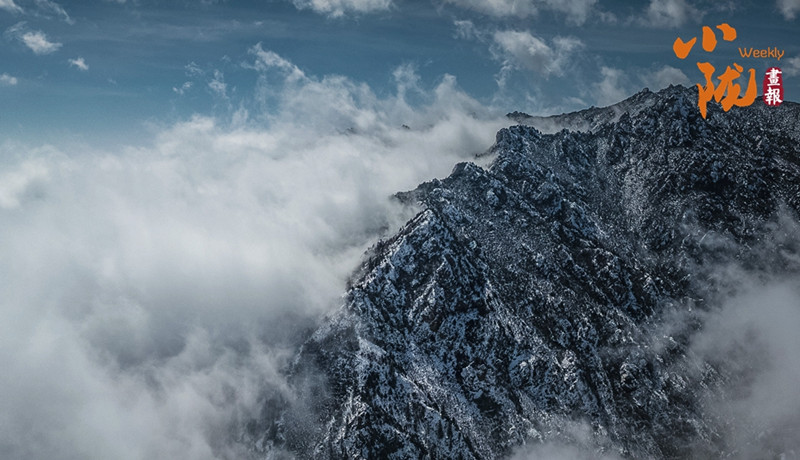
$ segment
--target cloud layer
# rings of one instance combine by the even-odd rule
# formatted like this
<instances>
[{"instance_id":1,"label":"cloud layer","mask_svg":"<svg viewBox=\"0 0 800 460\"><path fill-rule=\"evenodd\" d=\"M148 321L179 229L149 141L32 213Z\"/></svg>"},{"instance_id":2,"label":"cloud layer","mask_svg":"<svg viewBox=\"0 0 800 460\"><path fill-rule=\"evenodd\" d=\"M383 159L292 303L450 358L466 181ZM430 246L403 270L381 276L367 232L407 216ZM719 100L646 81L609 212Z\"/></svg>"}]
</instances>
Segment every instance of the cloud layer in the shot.
<instances>
[{"instance_id":1,"label":"cloud layer","mask_svg":"<svg viewBox=\"0 0 800 460\"><path fill-rule=\"evenodd\" d=\"M796 384L800 379L800 357L796 354L800 347L800 338L797 334L797 327L800 323L800 292L797 278L758 280L756 275L740 279L739 292L724 301L721 308L706 319L706 329L696 338L693 346L696 354L720 367L732 382L718 394L710 395L705 403L711 414L722 422L721 442L725 450L737 458L789 458L800 453L800 444L795 435L800 429L800 401Z\"/></svg>"},{"instance_id":2,"label":"cloud layer","mask_svg":"<svg viewBox=\"0 0 800 460\"><path fill-rule=\"evenodd\" d=\"M398 94L379 98L368 86L339 76L311 77L281 56L254 46L249 66L260 81L251 106L238 108L230 120L198 116L159 130L150 146L109 152L3 144L0 165L0 287L4 293L0 305L0 450L4 458L127 459L160 458L248 458L236 441L236 430L259 410L259 397L288 392L278 373L298 341L322 313L338 306L347 276L356 267L364 250L381 234L396 228L408 215L388 198L392 193L414 187L421 181L448 174L453 164L487 148L502 123L490 116L447 75L431 90L422 90L412 67L397 69ZM412 92L425 102L412 108L403 96Z\"/></svg>"}]
</instances>

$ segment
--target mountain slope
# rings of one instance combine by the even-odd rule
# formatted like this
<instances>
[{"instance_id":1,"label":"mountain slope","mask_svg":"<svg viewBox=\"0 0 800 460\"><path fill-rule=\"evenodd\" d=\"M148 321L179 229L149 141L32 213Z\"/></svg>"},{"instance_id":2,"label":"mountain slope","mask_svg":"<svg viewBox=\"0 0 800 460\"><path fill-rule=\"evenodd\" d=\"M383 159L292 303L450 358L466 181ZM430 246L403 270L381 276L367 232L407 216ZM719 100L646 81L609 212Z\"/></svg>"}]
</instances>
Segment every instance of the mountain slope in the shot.
<instances>
[{"instance_id":1,"label":"mountain slope","mask_svg":"<svg viewBox=\"0 0 800 460\"><path fill-rule=\"evenodd\" d=\"M775 273L798 272L798 237L791 235L767 258L752 250L769 233L780 213L796 217L800 208L800 107L790 102L774 109L760 104L725 112L711 105L707 121L699 117L694 90L674 86L657 93L644 91L613 107L556 117L547 122L584 128L547 135L530 126L516 126L499 131L487 170L468 162L456 166L449 178L428 182L397 198L423 206L421 212L394 236L376 245L354 277L343 305L304 345L290 372L298 400L265 402L264 417L250 427L261 452L275 454L282 448L302 458L495 458L508 455L520 444L555 440L582 444L591 450L631 457L670 458L724 454L719 422L704 410L702 396L727 382L728 374L717 364L692 361L689 345L693 333L703 327L701 314L724 283L713 276L719 263L730 260Z\"/></svg>"}]
</instances>

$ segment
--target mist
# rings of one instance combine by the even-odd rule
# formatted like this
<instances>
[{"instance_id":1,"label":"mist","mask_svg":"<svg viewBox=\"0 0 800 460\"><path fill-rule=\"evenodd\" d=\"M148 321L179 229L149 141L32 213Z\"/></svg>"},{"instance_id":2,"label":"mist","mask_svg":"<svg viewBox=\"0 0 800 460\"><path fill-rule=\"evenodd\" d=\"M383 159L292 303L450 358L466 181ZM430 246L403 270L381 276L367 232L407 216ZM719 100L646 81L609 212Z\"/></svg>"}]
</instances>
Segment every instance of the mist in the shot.
<instances>
[{"instance_id":1,"label":"mist","mask_svg":"<svg viewBox=\"0 0 800 460\"><path fill-rule=\"evenodd\" d=\"M743 459L800 458L800 390L796 384L800 379L800 339L797 334L800 324L800 222L793 210L781 209L762 229L757 240L749 243L735 243L731 237L704 231L695 233L704 249L715 262L693 269L697 278L695 288L706 306L699 310L685 309L667 326L677 329L684 328L696 318L703 326L692 335L685 359L675 370L697 384L699 398L704 416L716 430L713 449L726 458ZM717 382L708 387L700 382L711 368ZM708 456L700 451L698 457Z\"/></svg>"},{"instance_id":2,"label":"mist","mask_svg":"<svg viewBox=\"0 0 800 460\"><path fill-rule=\"evenodd\" d=\"M729 457L739 459L796 458L800 457L800 442L797 438L800 427L800 391L797 387L800 376L800 359L797 355L800 345L797 333L800 322L800 278L796 276L764 280L744 279L738 293L726 299L720 309L706 318L704 331L695 338L692 351L719 369L728 382L721 389L708 395L704 402L710 415L720 423L720 443Z\"/></svg>"},{"instance_id":3,"label":"mist","mask_svg":"<svg viewBox=\"0 0 800 460\"><path fill-rule=\"evenodd\" d=\"M367 85L339 76L308 77L291 62L257 45L245 65L258 80L256 91L213 116L198 115L159 129L139 145L112 149L77 149L69 145L23 145L7 142L0 147L0 286L4 295L0 301L0 449L4 458L46 459L246 458L248 447L238 444L236 430L260 411L259 400L269 393L291 395L280 373L298 345L323 315L339 306L348 276L356 269L365 250L411 215L390 197L393 193L414 188L418 183L448 174L454 165L486 150L506 121L462 92L454 78L446 75L424 90L412 66L400 66L393 75L397 92L379 97Z\"/></svg>"}]
</instances>

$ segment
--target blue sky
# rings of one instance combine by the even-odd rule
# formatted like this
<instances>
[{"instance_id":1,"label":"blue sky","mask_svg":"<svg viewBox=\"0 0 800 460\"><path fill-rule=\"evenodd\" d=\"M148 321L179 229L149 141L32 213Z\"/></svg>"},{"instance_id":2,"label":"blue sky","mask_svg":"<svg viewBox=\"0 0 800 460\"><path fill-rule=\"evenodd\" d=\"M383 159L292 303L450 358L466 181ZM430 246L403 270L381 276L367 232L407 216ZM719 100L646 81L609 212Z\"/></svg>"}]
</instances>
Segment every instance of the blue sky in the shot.
<instances>
[{"instance_id":1,"label":"blue sky","mask_svg":"<svg viewBox=\"0 0 800 460\"><path fill-rule=\"evenodd\" d=\"M694 55L681 62L670 52L673 38L699 35L701 26L726 22L737 28L739 36L734 43L722 43L711 57L723 67L738 57L737 46L776 47L786 52L782 60L737 59L746 68L756 68L760 86L762 70L772 64L784 68L786 96L793 100L800 89L800 42L798 33L800 1L742 2L699 2L688 0L641 2L578 0L559 2L548 0L341 0L195 1L101 0L74 2L43 0L0 0L0 103L5 108L0 116L0 134L7 139L54 142L66 139L102 144L110 142L137 143L156 128L200 114L228 116L245 107L250 113L274 110L268 103L252 104L261 74L253 69L255 45L275 53L312 78L340 75L357 84L366 84L379 98L397 92L397 68L411 69L420 88L431 90L447 75L454 76L459 87L489 109L500 111L518 110L544 114L612 103L646 86L654 88L670 83L694 84L701 80ZM411 103L422 94L408 94Z\"/></svg>"}]
</instances>

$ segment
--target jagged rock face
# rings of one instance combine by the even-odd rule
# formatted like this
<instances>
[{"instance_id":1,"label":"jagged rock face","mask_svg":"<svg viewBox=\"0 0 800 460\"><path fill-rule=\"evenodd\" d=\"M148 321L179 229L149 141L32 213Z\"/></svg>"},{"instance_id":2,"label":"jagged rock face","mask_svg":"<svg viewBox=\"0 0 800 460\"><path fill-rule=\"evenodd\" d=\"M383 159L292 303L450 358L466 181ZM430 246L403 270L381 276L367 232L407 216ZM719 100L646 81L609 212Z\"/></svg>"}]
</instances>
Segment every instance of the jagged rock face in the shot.
<instances>
[{"instance_id":1,"label":"jagged rock face","mask_svg":"<svg viewBox=\"0 0 800 460\"><path fill-rule=\"evenodd\" d=\"M531 126L515 126L498 132L492 165L485 169L470 163L458 164L449 178L429 182L397 197L421 204L423 210L395 235L375 246L352 281L344 306L306 342L291 371L300 404L285 403L279 417L263 419L258 425L261 449L278 446L302 458L499 458L520 444L571 437L577 420L590 427L593 448L639 459L719 455L715 423L704 412L698 395L723 382L724 374L710 364L695 365L693 373L683 371L691 333L702 326L699 318L682 310L683 325L664 334L665 318L689 306L702 311L701 291L713 289L707 275L717 261L730 257L748 259L747 247L758 240L780 208L797 215L800 204L800 107L790 102L775 108L758 103L726 112L711 107L707 121L699 117L694 90L671 87L656 94L645 91L614 107L551 118L549 123L579 123L589 131L561 131L547 136ZM771 270L798 270L793 246L769 261L751 260Z\"/></svg>"}]
</instances>

